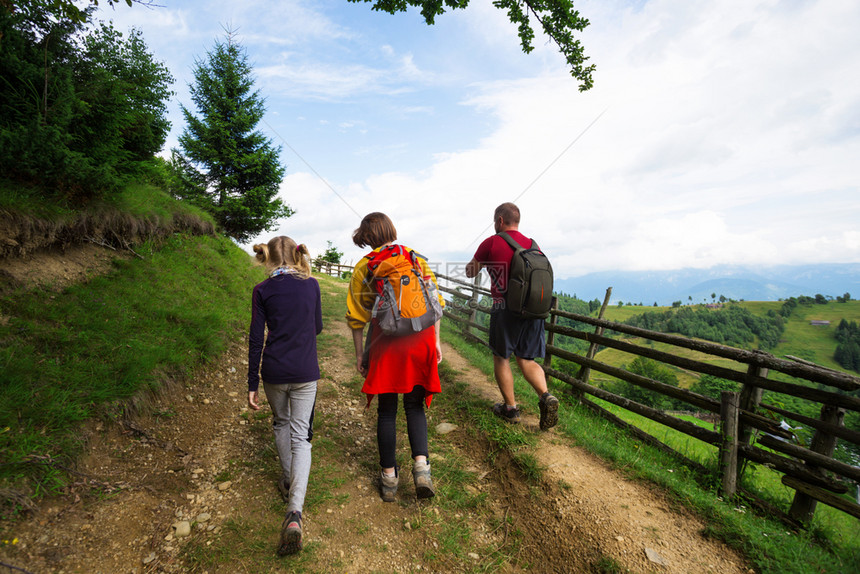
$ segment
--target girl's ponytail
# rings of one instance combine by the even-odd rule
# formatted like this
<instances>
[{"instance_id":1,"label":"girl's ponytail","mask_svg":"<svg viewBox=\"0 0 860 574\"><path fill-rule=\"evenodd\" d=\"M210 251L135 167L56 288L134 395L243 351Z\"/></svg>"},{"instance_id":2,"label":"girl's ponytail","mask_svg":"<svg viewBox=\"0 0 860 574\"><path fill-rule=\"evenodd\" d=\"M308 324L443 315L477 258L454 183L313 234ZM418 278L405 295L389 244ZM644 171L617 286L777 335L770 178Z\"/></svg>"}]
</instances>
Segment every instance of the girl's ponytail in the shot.
<instances>
[{"instance_id":1,"label":"girl's ponytail","mask_svg":"<svg viewBox=\"0 0 860 574\"><path fill-rule=\"evenodd\" d=\"M295 268L305 277L309 277L311 274L310 259L309 251L305 244L301 244L296 247L294 256Z\"/></svg>"},{"instance_id":2,"label":"girl's ponytail","mask_svg":"<svg viewBox=\"0 0 860 574\"><path fill-rule=\"evenodd\" d=\"M265 265L270 260L269 249L267 244L260 243L253 246L253 250L256 254L255 257L260 263Z\"/></svg>"}]
</instances>

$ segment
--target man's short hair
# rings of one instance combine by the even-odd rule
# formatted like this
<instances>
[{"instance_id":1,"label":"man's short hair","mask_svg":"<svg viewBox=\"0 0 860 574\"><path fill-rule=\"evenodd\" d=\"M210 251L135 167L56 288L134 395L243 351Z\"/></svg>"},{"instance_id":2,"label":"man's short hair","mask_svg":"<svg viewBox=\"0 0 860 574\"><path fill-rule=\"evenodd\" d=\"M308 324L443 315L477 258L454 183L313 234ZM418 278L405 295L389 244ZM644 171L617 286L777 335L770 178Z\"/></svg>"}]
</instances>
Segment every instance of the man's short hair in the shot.
<instances>
[{"instance_id":1,"label":"man's short hair","mask_svg":"<svg viewBox=\"0 0 860 574\"><path fill-rule=\"evenodd\" d=\"M353 242L359 247L369 246L374 249L386 244L393 242L397 239L397 233L392 221L388 216L380 212L372 212L363 218L359 227L353 232Z\"/></svg>"},{"instance_id":2,"label":"man's short hair","mask_svg":"<svg viewBox=\"0 0 860 574\"><path fill-rule=\"evenodd\" d=\"M520 221L520 210L514 203L506 202L497 207L494 214L494 220L501 217L506 225L518 225Z\"/></svg>"}]
</instances>

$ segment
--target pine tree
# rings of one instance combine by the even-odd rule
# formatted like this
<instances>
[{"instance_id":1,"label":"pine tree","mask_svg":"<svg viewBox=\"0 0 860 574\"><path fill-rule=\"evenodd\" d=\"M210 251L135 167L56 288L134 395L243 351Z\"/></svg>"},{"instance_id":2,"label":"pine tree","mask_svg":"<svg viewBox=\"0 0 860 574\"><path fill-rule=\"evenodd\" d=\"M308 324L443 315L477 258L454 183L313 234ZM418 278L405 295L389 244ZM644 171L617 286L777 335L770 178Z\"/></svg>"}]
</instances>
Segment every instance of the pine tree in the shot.
<instances>
[{"instance_id":1,"label":"pine tree","mask_svg":"<svg viewBox=\"0 0 860 574\"><path fill-rule=\"evenodd\" d=\"M177 196L194 202L213 214L223 233L241 243L247 242L263 231L274 229L278 219L292 215L294 211L276 196L285 171L279 162L280 147L275 147L256 127L265 113L264 101L253 87L252 67L248 63L245 51L228 31L227 42L217 42L205 61L197 60L194 71L195 83L190 86L191 95L199 113L199 118L182 106L187 126L178 140L183 153L174 153L173 167L182 173L182 185L173 191Z\"/></svg>"}]
</instances>

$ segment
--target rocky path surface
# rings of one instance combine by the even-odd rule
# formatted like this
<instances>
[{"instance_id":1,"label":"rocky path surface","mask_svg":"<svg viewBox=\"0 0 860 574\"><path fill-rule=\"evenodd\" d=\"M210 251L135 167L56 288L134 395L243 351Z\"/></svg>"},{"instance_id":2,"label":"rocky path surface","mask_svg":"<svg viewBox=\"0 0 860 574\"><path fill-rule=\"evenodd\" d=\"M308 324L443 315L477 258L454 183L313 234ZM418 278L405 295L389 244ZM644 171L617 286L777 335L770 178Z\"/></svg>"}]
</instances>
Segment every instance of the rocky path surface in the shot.
<instances>
[{"instance_id":1,"label":"rocky path surface","mask_svg":"<svg viewBox=\"0 0 860 574\"><path fill-rule=\"evenodd\" d=\"M149 401L133 421L93 423L83 434L87 453L76 470L77 480L66 495L44 501L32 516L3 534L18 541L0 546L0 572L63 573L226 572L520 572L751 573L737 553L701 534L704 526L697 518L675 510L664 497L645 486L622 478L605 464L552 431L540 434L534 415L523 418L526 429L540 436L534 455L545 470L539 486L529 485L456 406L456 400L434 402L428 414L431 436L431 462L439 493L433 500L417 502L406 467L396 504L381 503L372 480L376 474L375 411L365 411L350 351L351 339L344 322L329 321L320 342L322 370L315 425L314 462L305 514L305 550L295 557L278 558L275 554L284 506L274 485L279 471L266 408L255 414L246 409L245 374L247 363L243 334L237 334L236 345L189 381ZM472 394L496 400L495 384L446 345L443 352L447 363ZM333 282L322 287L338 297L345 286ZM403 432L399 451L407 449Z\"/></svg>"},{"instance_id":2,"label":"rocky path surface","mask_svg":"<svg viewBox=\"0 0 860 574\"><path fill-rule=\"evenodd\" d=\"M539 445L535 452L537 460L544 471L542 479L545 495L529 527L530 534L538 540L567 541L561 545L588 557L592 568L604 558L610 558L629 572L700 573L718 573L751 572L742 557L718 541L708 540L702 534L705 524L692 514L676 511L666 497L645 485L622 478L603 461L552 432L541 433L538 428L538 416L523 417L523 424L530 426L540 437ZM492 400L498 401L498 392L494 382L476 372L457 354L447 356L450 362L469 376L470 389ZM558 572L576 572L561 568Z\"/></svg>"}]
</instances>

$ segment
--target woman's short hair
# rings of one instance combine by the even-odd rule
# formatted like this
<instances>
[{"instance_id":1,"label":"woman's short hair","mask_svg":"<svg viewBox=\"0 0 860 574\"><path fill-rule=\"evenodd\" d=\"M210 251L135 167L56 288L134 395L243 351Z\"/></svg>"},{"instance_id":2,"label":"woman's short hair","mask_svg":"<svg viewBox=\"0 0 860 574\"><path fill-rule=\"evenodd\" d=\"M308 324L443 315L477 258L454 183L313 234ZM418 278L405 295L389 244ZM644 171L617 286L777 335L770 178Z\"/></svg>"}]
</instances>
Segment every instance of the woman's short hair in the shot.
<instances>
[{"instance_id":1,"label":"woman's short hair","mask_svg":"<svg viewBox=\"0 0 860 574\"><path fill-rule=\"evenodd\" d=\"M390 218L382 212L374 212L365 216L362 220L360 225L353 233L353 240L356 246L361 247L369 246L374 249L397 240L397 232Z\"/></svg>"},{"instance_id":2,"label":"woman's short hair","mask_svg":"<svg viewBox=\"0 0 860 574\"><path fill-rule=\"evenodd\" d=\"M280 267L288 267L296 270L304 279L311 275L309 252L304 244L298 245L292 238L285 236L278 236L273 238L266 244L257 244L253 246L256 259L270 271Z\"/></svg>"}]
</instances>

